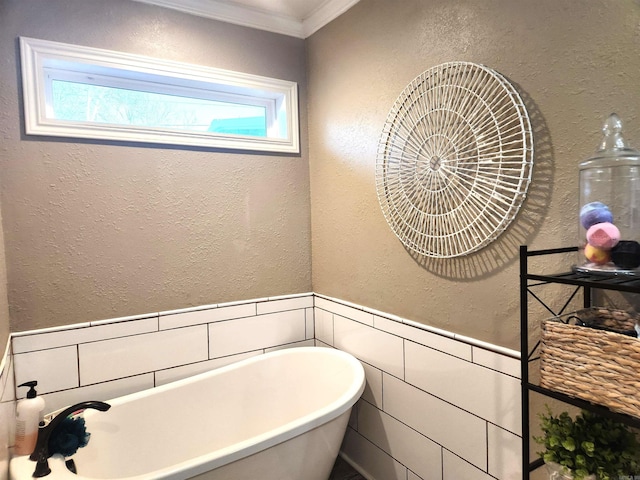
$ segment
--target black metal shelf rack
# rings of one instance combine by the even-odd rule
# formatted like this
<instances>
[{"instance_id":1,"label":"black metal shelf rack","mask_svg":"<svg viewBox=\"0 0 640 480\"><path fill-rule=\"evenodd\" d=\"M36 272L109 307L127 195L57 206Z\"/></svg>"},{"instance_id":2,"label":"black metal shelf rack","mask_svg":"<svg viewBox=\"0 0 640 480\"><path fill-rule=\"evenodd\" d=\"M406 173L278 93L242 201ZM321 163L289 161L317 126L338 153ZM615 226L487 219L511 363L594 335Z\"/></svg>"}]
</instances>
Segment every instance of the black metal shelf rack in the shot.
<instances>
[{"instance_id":1,"label":"black metal shelf rack","mask_svg":"<svg viewBox=\"0 0 640 480\"><path fill-rule=\"evenodd\" d=\"M592 289L612 290L631 293L640 293L640 278L629 276L607 276L576 272L547 275L536 274L529 272L529 258L536 256L562 254L578 251L578 247L570 247L529 251L527 246L520 246L520 294L521 386L522 430L522 464L523 480L530 480L530 473L544 464L540 459L531 461L529 456L530 444L530 391L618 420L640 429L640 419L635 417L614 412L605 407L541 387L530 382L529 369L531 362L536 360L535 356L539 341L530 350L529 327L529 302L531 298L538 302L554 316L562 314L576 296L581 292L584 308L592 306ZM552 283L571 285L575 288L559 312L555 312L534 292L535 287Z\"/></svg>"}]
</instances>

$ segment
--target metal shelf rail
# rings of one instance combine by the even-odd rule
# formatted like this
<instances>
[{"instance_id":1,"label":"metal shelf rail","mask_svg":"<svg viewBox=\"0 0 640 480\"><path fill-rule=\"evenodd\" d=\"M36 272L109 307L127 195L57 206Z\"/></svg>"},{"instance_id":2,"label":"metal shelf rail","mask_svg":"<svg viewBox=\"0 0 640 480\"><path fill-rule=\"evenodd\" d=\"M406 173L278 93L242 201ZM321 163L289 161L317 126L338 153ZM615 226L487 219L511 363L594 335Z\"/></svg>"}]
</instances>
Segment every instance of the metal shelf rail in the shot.
<instances>
[{"instance_id":1,"label":"metal shelf rail","mask_svg":"<svg viewBox=\"0 0 640 480\"><path fill-rule=\"evenodd\" d=\"M579 247L570 247L529 251L527 246L520 246L520 307L521 395L522 419L522 468L523 480L529 480L531 472L543 465L543 461L538 459L531 462L529 457L530 443L530 405L529 392L534 392L596 413L636 427L640 427L640 419L611 411L605 407L541 387L529 381L529 364L536 359L535 355L540 342L538 339L530 350L529 337L529 300L534 299L554 316L562 315L581 290L585 309L592 305L592 289L614 290L623 292L640 293L640 281L639 277L623 276L604 276L578 272L571 272L549 275L529 273L529 257L577 252ZM556 312L534 291L535 287L552 283L569 285L575 287L559 311Z\"/></svg>"}]
</instances>

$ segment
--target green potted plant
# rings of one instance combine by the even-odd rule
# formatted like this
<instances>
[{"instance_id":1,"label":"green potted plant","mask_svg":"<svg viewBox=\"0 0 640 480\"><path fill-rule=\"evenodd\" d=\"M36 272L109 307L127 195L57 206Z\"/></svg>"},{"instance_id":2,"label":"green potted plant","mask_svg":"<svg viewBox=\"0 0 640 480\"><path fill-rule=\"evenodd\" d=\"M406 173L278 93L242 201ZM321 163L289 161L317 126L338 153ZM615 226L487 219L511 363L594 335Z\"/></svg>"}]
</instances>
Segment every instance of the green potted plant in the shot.
<instances>
[{"instance_id":1,"label":"green potted plant","mask_svg":"<svg viewBox=\"0 0 640 480\"><path fill-rule=\"evenodd\" d=\"M547 405L545 414L540 414L543 435L533 439L546 449L539 453L551 472L550 479L599 480L614 480L640 472L640 445L634 432L626 425L584 410L573 419L566 411L556 416Z\"/></svg>"}]
</instances>

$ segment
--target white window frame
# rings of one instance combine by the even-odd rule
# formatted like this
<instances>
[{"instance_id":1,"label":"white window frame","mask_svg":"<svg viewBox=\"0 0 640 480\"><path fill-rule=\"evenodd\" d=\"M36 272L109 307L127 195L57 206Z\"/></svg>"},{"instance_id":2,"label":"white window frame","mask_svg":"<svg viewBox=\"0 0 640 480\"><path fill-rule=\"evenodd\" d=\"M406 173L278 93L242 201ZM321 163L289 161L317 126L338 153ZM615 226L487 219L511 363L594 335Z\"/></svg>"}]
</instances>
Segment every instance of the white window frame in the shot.
<instances>
[{"instance_id":1,"label":"white window frame","mask_svg":"<svg viewBox=\"0 0 640 480\"><path fill-rule=\"evenodd\" d=\"M126 53L21 37L20 44L26 134L34 135L152 143L296 154L300 152L297 83L289 81ZM53 119L51 100L51 83L54 79L71 80L89 77L100 84L119 87L145 84L144 90L168 94L182 94L189 97L209 100L232 101L265 107L267 114L267 136L263 137L125 125L116 125Z\"/></svg>"}]
</instances>

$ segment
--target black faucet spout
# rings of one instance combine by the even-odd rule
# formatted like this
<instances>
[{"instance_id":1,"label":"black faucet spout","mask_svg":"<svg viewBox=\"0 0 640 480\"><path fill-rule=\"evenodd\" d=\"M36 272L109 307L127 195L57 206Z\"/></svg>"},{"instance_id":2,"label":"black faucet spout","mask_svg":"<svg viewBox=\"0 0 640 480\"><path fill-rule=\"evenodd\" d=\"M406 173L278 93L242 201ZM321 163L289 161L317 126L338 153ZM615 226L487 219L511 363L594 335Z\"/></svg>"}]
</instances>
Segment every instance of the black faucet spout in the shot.
<instances>
[{"instance_id":1,"label":"black faucet spout","mask_svg":"<svg viewBox=\"0 0 640 480\"><path fill-rule=\"evenodd\" d=\"M81 410L89 409L93 409L101 411L107 411L111 406L105 402L97 401L85 401L71 406L61 411L46 424L42 421L38 431L38 436L34 450L29 459L37 462L33 477L38 478L48 475L51 471L48 465L48 458L50 457L49 448L49 440L52 434L65 418L72 414Z\"/></svg>"}]
</instances>

